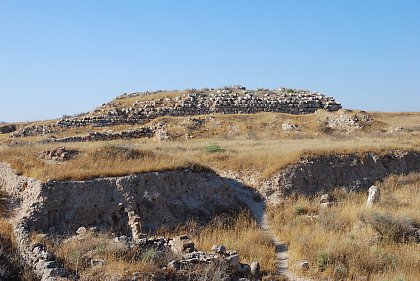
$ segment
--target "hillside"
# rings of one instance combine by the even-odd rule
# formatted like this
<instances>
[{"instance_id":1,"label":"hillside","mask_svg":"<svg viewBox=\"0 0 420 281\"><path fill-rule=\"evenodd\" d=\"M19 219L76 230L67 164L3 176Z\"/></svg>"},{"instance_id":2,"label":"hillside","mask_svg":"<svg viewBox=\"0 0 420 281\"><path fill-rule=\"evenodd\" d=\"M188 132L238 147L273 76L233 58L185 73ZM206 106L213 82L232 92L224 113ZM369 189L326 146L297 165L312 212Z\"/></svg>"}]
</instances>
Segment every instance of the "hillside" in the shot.
<instances>
[{"instance_id":1,"label":"hillside","mask_svg":"<svg viewBox=\"0 0 420 281\"><path fill-rule=\"evenodd\" d=\"M293 226L306 233L316 226L317 240L330 223L328 234L331 239L351 239L339 232L356 228L361 222L355 211L364 199L366 190L374 183L385 189L399 174L398 183L386 193L396 192L398 204L405 204L401 194L407 195L417 187L420 168L420 112L387 113L345 109L331 97L315 92L285 88L249 90L241 86L218 89L191 89L179 91L160 91L125 94L86 113L54 120L1 125L8 126L0 135L0 189L5 192L2 209L14 208L10 218L5 215L1 221L8 229L0 238L10 244L9 252L17 251L13 241L18 241L20 254L19 269L7 268L10 272L28 270L43 280L58 280L76 278L87 280L237 280L299 280L299 275L345 280L367 275L368 270L350 259L358 257L347 242L342 252L331 244L325 253L318 248L326 245L316 240L309 244L298 239ZM416 241L412 240L403 252L395 252L399 241L383 242L377 248L396 258L394 268L389 261L373 265L372 280L396 276L397 264L405 268L404 275L413 278L420 276L414 263L405 261L403 256L414 255ZM417 198L406 202L403 210L411 220L413 232L420 224L418 211L414 207ZM319 209L318 196L325 193L340 197L340 205L329 204L327 210ZM344 226L327 220L337 218L347 221ZM373 209L383 214L386 202ZM316 255L305 252L305 245L310 245ZM363 227L373 235L373 231L367 222ZM300 265L303 259L308 265L307 270ZM401 215L397 208L391 209L394 214ZM349 258L341 258L340 253L347 253ZM360 243L361 247L368 248L368 243ZM327 253L329 260L320 261Z\"/></svg>"}]
</instances>

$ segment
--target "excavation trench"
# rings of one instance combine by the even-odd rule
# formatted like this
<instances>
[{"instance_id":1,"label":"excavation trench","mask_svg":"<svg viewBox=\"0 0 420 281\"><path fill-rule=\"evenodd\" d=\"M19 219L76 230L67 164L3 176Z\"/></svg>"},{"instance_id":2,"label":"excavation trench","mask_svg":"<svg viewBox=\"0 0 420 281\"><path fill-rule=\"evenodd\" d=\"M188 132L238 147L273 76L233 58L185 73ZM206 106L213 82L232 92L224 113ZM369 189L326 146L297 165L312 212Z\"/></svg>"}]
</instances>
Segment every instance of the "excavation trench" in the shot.
<instances>
[{"instance_id":1,"label":"excavation trench","mask_svg":"<svg viewBox=\"0 0 420 281\"><path fill-rule=\"evenodd\" d=\"M287 249L273 236L265 214L266 203L274 203L280 198L297 194L312 194L329 191L339 187L349 190L365 190L374 182L390 174L403 174L420 171L420 155L416 152L394 151L384 154L369 153L361 155L354 154L329 156L305 159L280 171L267 181L257 181L254 177L236 174L205 172L188 169L171 171L145 173L119 177L94 179L83 181L67 181L42 183L37 180L18 175L6 164L0 164L0 187L10 194L18 208L14 219L15 231L22 255L31 255L32 250L28 236L32 232L52 232L64 234L73 234L80 226L91 227L137 238L143 232L152 231L163 226L172 227L192 219L206 222L217 214L248 207L260 225L263 232L271 238L276 247L277 260L279 273L287 276L293 280L298 280L287 268ZM29 258L27 263L31 263L33 259ZM267 200L257 200L262 197Z\"/></svg>"}]
</instances>

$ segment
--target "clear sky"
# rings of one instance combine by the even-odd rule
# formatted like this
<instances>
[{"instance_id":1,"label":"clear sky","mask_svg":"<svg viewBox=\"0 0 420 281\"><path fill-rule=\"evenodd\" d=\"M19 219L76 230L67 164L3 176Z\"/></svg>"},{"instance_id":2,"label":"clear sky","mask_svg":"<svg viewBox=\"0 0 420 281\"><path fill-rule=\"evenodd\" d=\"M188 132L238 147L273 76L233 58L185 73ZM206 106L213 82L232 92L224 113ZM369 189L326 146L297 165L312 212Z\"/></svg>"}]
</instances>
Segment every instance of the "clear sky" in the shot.
<instances>
[{"instance_id":1,"label":"clear sky","mask_svg":"<svg viewBox=\"0 0 420 281\"><path fill-rule=\"evenodd\" d=\"M319 91L334 97L346 108L385 111L420 111L420 0L353 0L349 1L331 0L276 0L228 0L188 1L184 0L114 1L73 0L65 1L38 1L0 0L0 121L26 121L58 117L88 111L122 93L147 90L216 87L238 84L251 88L263 87L267 88L288 87Z\"/></svg>"}]
</instances>

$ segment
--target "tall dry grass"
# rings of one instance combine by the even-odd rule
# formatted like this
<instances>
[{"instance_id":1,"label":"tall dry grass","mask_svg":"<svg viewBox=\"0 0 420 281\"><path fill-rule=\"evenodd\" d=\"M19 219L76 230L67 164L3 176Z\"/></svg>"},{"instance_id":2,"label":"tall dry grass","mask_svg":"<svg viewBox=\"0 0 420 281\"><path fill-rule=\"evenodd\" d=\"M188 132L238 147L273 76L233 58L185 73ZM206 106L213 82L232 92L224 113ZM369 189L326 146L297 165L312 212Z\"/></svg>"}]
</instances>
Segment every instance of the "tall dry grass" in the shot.
<instances>
[{"instance_id":1,"label":"tall dry grass","mask_svg":"<svg viewBox=\"0 0 420 281\"><path fill-rule=\"evenodd\" d=\"M419 192L420 184L420 174L412 174L408 176L392 176L379 185L382 192L382 203L372 209L365 208L367 193L347 193L340 191L335 192L335 196L340 203L326 210L320 210L318 198L300 198L287 200L280 206L269 211L271 224L280 240L285 241L289 246L290 264L294 270L299 271L292 266L301 260L308 260L311 266L307 272L297 272L301 274L305 274L315 277L332 278L336 280L358 280L362 278L369 280L420 280L420 244L412 239L394 239L398 231L407 229L407 221L413 226L420 226ZM384 222L379 220L398 223L398 227L389 226L389 232L379 232L377 227L359 218L367 217L379 223ZM395 232L388 234L391 230Z\"/></svg>"},{"instance_id":2,"label":"tall dry grass","mask_svg":"<svg viewBox=\"0 0 420 281\"><path fill-rule=\"evenodd\" d=\"M169 261L170 257L166 258L161 256L157 256L153 249L147 252L142 252L135 248L129 248L123 244L114 242L112 235L107 233L97 234L90 232L82 238L73 239L65 241L58 240L58 241L47 240L42 242L47 244L48 249L53 252L68 270L79 276L81 280L128 280L134 272L152 273L157 271ZM104 262L102 266L92 266L91 260L101 260Z\"/></svg>"},{"instance_id":3,"label":"tall dry grass","mask_svg":"<svg viewBox=\"0 0 420 281\"><path fill-rule=\"evenodd\" d=\"M272 140L255 140L239 138L229 140L216 138L178 141L158 142L142 140L82 143L71 143L65 144L67 149L75 150L79 152L77 156L70 160L60 164L48 164L37 158L42 151L57 148L58 144L31 144L9 147L3 146L0 150L0 161L10 163L19 173L43 180L50 179L64 180L69 178L78 180L97 177L117 176L143 172L167 170L197 166L208 167L217 170L224 170L238 172L250 172L261 179L268 178L281 169L290 164L295 163L303 156L313 157L320 155L373 152L382 153L395 149L414 150L420 151L420 138L407 138L403 134L385 138L381 136L349 137L343 139L327 138L284 139ZM220 152L214 153L209 152L207 148L211 143L216 143L221 148ZM135 157L127 157L126 149L134 151ZM115 152L107 153L107 147L115 148Z\"/></svg>"},{"instance_id":4,"label":"tall dry grass","mask_svg":"<svg viewBox=\"0 0 420 281\"><path fill-rule=\"evenodd\" d=\"M416 128L420 122L420 113L372 113L378 120L363 129L349 133L334 131L326 134L322 128L323 121L330 113L322 112L308 115L294 115L278 113L269 113L199 116L191 117L162 117L152 121L164 123L171 137L170 141L158 142L150 139L123 140L107 142L52 144L41 144L42 136L13 139L0 137L0 162L8 162L20 173L44 180L49 179L63 180L125 175L135 173L190 167L194 165L208 167L217 170L250 173L261 179L266 179L287 165L297 162L302 157L335 154L375 152L381 153L397 149L420 151L420 139ZM46 164L37 157L44 150L50 150L64 144L69 149L79 151L79 155L73 159L62 164ZM122 125L113 127L101 128L86 127L69 129L57 134L58 138L70 134L83 134L92 130L120 130L131 128L131 126ZM143 152L135 157L127 158L123 148L120 153L99 153L107 147L125 148ZM300 130L291 132L282 130L282 123L287 121L299 125ZM209 153L207 147L213 143L222 148L216 153ZM402 132L392 133L387 132L399 124L404 127ZM185 139L186 135L193 138ZM201 121L197 122L198 117Z\"/></svg>"}]
</instances>

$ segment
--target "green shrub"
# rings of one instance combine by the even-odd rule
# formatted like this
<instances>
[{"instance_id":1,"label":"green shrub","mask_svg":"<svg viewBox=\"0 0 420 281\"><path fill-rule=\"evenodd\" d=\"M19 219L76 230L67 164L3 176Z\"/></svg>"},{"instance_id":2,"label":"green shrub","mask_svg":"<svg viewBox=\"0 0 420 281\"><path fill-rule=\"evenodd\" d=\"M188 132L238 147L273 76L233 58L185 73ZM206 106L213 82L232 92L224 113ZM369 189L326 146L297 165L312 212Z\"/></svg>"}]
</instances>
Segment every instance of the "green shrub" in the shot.
<instances>
[{"instance_id":1,"label":"green shrub","mask_svg":"<svg viewBox=\"0 0 420 281\"><path fill-rule=\"evenodd\" d=\"M316 262L318 267L321 272L326 270L328 266L330 260L329 255L329 254L325 252L322 252L318 254Z\"/></svg>"},{"instance_id":2,"label":"green shrub","mask_svg":"<svg viewBox=\"0 0 420 281\"><path fill-rule=\"evenodd\" d=\"M382 238L391 240L395 242L406 242L412 240L416 240L416 229L412 220L408 218L396 218L389 214L381 214L376 212L372 214L360 214L359 219L363 222L368 224L380 234Z\"/></svg>"},{"instance_id":3,"label":"green shrub","mask_svg":"<svg viewBox=\"0 0 420 281\"><path fill-rule=\"evenodd\" d=\"M216 153L223 152L224 150L219 144L215 143L212 143L207 146L207 152L210 153Z\"/></svg>"},{"instance_id":4,"label":"green shrub","mask_svg":"<svg viewBox=\"0 0 420 281\"><path fill-rule=\"evenodd\" d=\"M144 262L151 263L155 261L159 258L159 254L157 250L158 249L156 249L152 247L144 251L141 256L141 260Z\"/></svg>"},{"instance_id":5,"label":"green shrub","mask_svg":"<svg viewBox=\"0 0 420 281\"><path fill-rule=\"evenodd\" d=\"M343 279L347 276L348 272L348 270L344 264L340 262L339 262L335 265L334 270L334 276L335 280L339 280Z\"/></svg>"},{"instance_id":6,"label":"green shrub","mask_svg":"<svg viewBox=\"0 0 420 281\"><path fill-rule=\"evenodd\" d=\"M308 213L308 210L304 207L299 206L295 206L295 215L304 215Z\"/></svg>"}]
</instances>

